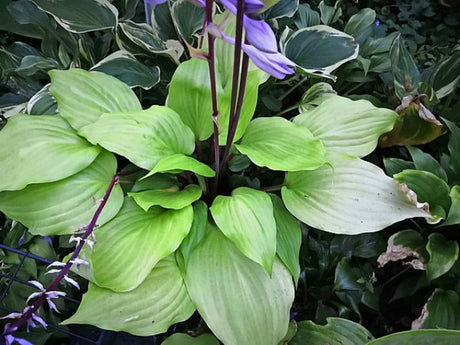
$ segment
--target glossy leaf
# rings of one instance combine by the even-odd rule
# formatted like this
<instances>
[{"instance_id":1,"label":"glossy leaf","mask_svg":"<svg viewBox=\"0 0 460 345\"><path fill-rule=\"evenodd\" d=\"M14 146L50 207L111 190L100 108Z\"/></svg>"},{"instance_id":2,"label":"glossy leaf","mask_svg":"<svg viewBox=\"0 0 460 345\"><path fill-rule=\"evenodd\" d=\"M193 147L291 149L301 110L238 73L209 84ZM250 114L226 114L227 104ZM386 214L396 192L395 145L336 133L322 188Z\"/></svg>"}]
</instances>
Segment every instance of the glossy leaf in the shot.
<instances>
[{"instance_id":1,"label":"glossy leaf","mask_svg":"<svg viewBox=\"0 0 460 345\"><path fill-rule=\"evenodd\" d=\"M440 329L438 328L458 330L460 329L460 300L457 292L450 290L436 289L425 305L419 318L413 321L412 325L412 329Z\"/></svg>"},{"instance_id":2,"label":"glossy leaf","mask_svg":"<svg viewBox=\"0 0 460 345\"><path fill-rule=\"evenodd\" d=\"M408 331L396 333L374 340L365 345L395 345L399 344L410 345L431 345L435 344L444 345L457 345L460 338L460 331L435 329L428 330L422 330Z\"/></svg>"},{"instance_id":3,"label":"glossy leaf","mask_svg":"<svg viewBox=\"0 0 460 345\"><path fill-rule=\"evenodd\" d=\"M159 261L174 252L188 233L193 220L193 210L191 205L179 210L165 210L158 207L153 207L147 212L143 211L135 202L127 198L118 215L108 223L96 230L97 242L94 247L94 252L90 258L94 274L95 284L116 291L128 291L133 289L143 282L146 277ZM108 271L107 267L112 267Z\"/></svg>"},{"instance_id":4,"label":"glossy leaf","mask_svg":"<svg viewBox=\"0 0 460 345\"><path fill-rule=\"evenodd\" d=\"M79 69L72 69L67 71L62 71L54 70L49 72L51 77L52 84L50 88L50 93L56 98L60 114L70 123L72 127L78 130L85 125L93 123L99 118L102 113L121 112L133 111L142 109L138 99L131 89L127 85L115 78L99 72L89 72Z\"/></svg>"},{"instance_id":5,"label":"glossy leaf","mask_svg":"<svg viewBox=\"0 0 460 345\"><path fill-rule=\"evenodd\" d=\"M303 126L297 125L281 117L255 118L249 125L240 144L235 144L238 150L249 157L256 165L264 167L265 166L273 170L289 171L312 170L317 168L326 163L325 152L322 143L318 140L313 139L313 136L309 130Z\"/></svg>"},{"instance_id":6,"label":"glossy leaf","mask_svg":"<svg viewBox=\"0 0 460 345\"><path fill-rule=\"evenodd\" d=\"M162 158L179 153L190 155L194 150L195 143L193 133L187 126L183 124L178 115L172 110L163 106L153 106L148 109L139 111L116 113L107 113L100 116L98 120L80 129L79 134L85 137L91 142L123 156L138 166L145 169L152 169Z\"/></svg>"},{"instance_id":7,"label":"glossy leaf","mask_svg":"<svg viewBox=\"0 0 460 345\"><path fill-rule=\"evenodd\" d=\"M88 292L84 294L82 302L74 315L62 323L64 324L90 324L104 329L127 332L139 336L147 336L166 332L171 325L188 319L196 309L189 297L182 277L173 256L169 256L159 262L140 285L130 292L117 292L97 286L96 284L90 283Z\"/></svg>"},{"instance_id":8,"label":"glossy leaf","mask_svg":"<svg viewBox=\"0 0 460 345\"><path fill-rule=\"evenodd\" d=\"M393 176L395 180L406 185L417 194L417 200L420 202L428 202L432 216L433 218L429 222L436 223L442 219L445 219L446 213L450 206L450 202L449 193L450 189L446 182L445 182L440 178L429 172L418 170L405 170Z\"/></svg>"},{"instance_id":9,"label":"glossy leaf","mask_svg":"<svg viewBox=\"0 0 460 345\"><path fill-rule=\"evenodd\" d=\"M342 156L333 158L331 167L326 165L316 170L300 172L289 172L286 178L285 185L282 189L283 200L288 210L296 217L305 223L319 229L338 234L355 234L378 231L395 222L412 217L428 217L428 213L416 207L395 185L392 179L388 177L377 167L369 163L353 157Z\"/></svg>"},{"instance_id":10,"label":"glossy leaf","mask_svg":"<svg viewBox=\"0 0 460 345\"><path fill-rule=\"evenodd\" d=\"M428 241L426 248L430 256L430 258L426 266L426 272L428 280L432 280L437 278L446 273L450 270L458 259L459 253L459 247L457 242L447 240L442 234L438 233L433 233L428 237Z\"/></svg>"},{"instance_id":11,"label":"glossy leaf","mask_svg":"<svg viewBox=\"0 0 460 345\"><path fill-rule=\"evenodd\" d=\"M278 255L293 277L295 282L297 283L300 273L299 255L302 238L301 228L298 222L285 208L281 199L277 196L271 193L270 195L273 205L274 217L276 222L277 230L276 236L277 238L276 250Z\"/></svg>"},{"instance_id":12,"label":"glossy leaf","mask_svg":"<svg viewBox=\"0 0 460 345\"><path fill-rule=\"evenodd\" d=\"M458 85L460 80L460 51L456 50L450 55L438 62L434 65L431 71L425 79L426 83L433 87L436 93L437 98L441 99L454 91Z\"/></svg>"},{"instance_id":13,"label":"glossy leaf","mask_svg":"<svg viewBox=\"0 0 460 345\"><path fill-rule=\"evenodd\" d=\"M192 337L186 334L182 333L175 333L168 337L161 345L220 345L219 341L211 334L207 333L201 335L197 337Z\"/></svg>"},{"instance_id":14,"label":"glossy leaf","mask_svg":"<svg viewBox=\"0 0 460 345\"><path fill-rule=\"evenodd\" d=\"M406 96L416 91L418 84L420 81L420 74L414 59L406 48L403 38L401 36L397 36L393 42L390 51L390 55L393 78L395 89L395 93L401 101L405 95Z\"/></svg>"},{"instance_id":15,"label":"glossy leaf","mask_svg":"<svg viewBox=\"0 0 460 345\"><path fill-rule=\"evenodd\" d=\"M296 63L299 68L308 73L314 74L333 79L336 79L330 74L341 65L348 61L355 59L358 55L358 46L353 37L342 32L325 25L317 25L310 27L304 28L294 32L282 42L281 49L284 54L291 60ZM287 35L286 31L283 35Z\"/></svg>"},{"instance_id":16,"label":"glossy leaf","mask_svg":"<svg viewBox=\"0 0 460 345\"><path fill-rule=\"evenodd\" d=\"M2 168L2 177L0 181L0 191L9 190L19 190L32 183L41 183L57 181L70 176L84 169L94 161L100 152L100 148L93 146L77 134L61 116L35 116L19 114L10 118L5 126L0 132L0 164Z\"/></svg>"},{"instance_id":17,"label":"glossy leaf","mask_svg":"<svg viewBox=\"0 0 460 345\"><path fill-rule=\"evenodd\" d=\"M441 225L447 226L448 225L460 224L460 186L455 185L457 186L453 186L449 194L452 202L448 215L445 222Z\"/></svg>"},{"instance_id":18,"label":"glossy leaf","mask_svg":"<svg viewBox=\"0 0 460 345\"><path fill-rule=\"evenodd\" d=\"M366 28L374 23L376 17L376 13L373 9L369 8L364 8L357 13L351 16L349 20L345 26L344 31L347 34L352 35Z\"/></svg>"},{"instance_id":19,"label":"glossy leaf","mask_svg":"<svg viewBox=\"0 0 460 345\"><path fill-rule=\"evenodd\" d=\"M80 227L88 224L99 205L94 202L93 198L99 198L104 195L112 177L116 172L117 163L113 154L103 151L87 168L65 179L53 183L32 184L19 191L0 193L0 210L12 219L18 220L27 227L30 233L45 236L60 234L72 234ZM123 192L118 184L114 189L98 220L99 225L106 223L116 215L120 208L123 201Z\"/></svg>"},{"instance_id":20,"label":"glossy leaf","mask_svg":"<svg viewBox=\"0 0 460 345\"><path fill-rule=\"evenodd\" d=\"M416 170L423 170L431 173L437 176L446 182L447 182L447 174L443 169L438 161L430 155L426 153L415 147L408 146L407 148L414 162Z\"/></svg>"},{"instance_id":21,"label":"glossy leaf","mask_svg":"<svg viewBox=\"0 0 460 345\"><path fill-rule=\"evenodd\" d=\"M181 154L175 154L170 156L164 157L155 165L154 169L149 172L144 178L160 172L190 171L191 171L201 176L208 177L215 177L215 172L207 165L198 161L192 157Z\"/></svg>"},{"instance_id":22,"label":"glossy leaf","mask_svg":"<svg viewBox=\"0 0 460 345\"><path fill-rule=\"evenodd\" d=\"M153 206L160 206L164 208L178 210L190 205L201 197L202 191L200 187L192 184L186 186L182 191L177 188L150 190L134 193L128 193L128 196L132 197L135 201L144 211L148 211Z\"/></svg>"},{"instance_id":23,"label":"glossy leaf","mask_svg":"<svg viewBox=\"0 0 460 345\"><path fill-rule=\"evenodd\" d=\"M307 127L312 133L315 138L320 139L324 146L327 153L334 152L341 152L360 157L364 156L373 151L377 144L378 139L380 135L392 129L394 123L397 118L397 114L389 109L378 108L374 106L369 102L364 100L354 101L339 96L331 95L315 108L294 118L293 123Z\"/></svg>"},{"instance_id":24,"label":"glossy leaf","mask_svg":"<svg viewBox=\"0 0 460 345\"><path fill-rule=\"evenodd\" d=\"M192 39L194 34L203 27L203 24L205 16L205 9L185 0L180 0L173 3L171 7L171 13L176 23L178 32L182 38L192 44Z\"/></svg>"},{"instance_id":25,"label":"glossy leaf","mask_svg":"<svg viewBox=\"0 0 460 345\"><path fill-rule=\"evenodd\" d=\"M108 0L80 0L76 1L72 0L32 0L42 10L52 15L57 22L68 31L76 33L81 33L112 28L116 27L117 23L118 11Z\"/></svg>"},{"instance_id":26,"label":"glossy leaf","mask_svg":"<svg viewBox=\"0 0 460 345\"><path fill-rule=\"evenodd\" d=\"M460 175L460 128L454 123L447 120L443 119L449 129L450 133L450 138L448 144L448 148L451 155L449 160L449 164L454 173ZM460 181L460 177L456 177L455 181L456 180Z\"/></svg>"},{"instance_id":27,"label":"glossy leaf","mask_svg":"<svg viewBox=\"0 0 460 345\"><path fill-rule=\"evenodd\" d=\"M388 176L392 176L404 170L409 169L415 169L415 166L413 162L397 158L384 158L383 160L384 166Z\"/></svg>"},{"instance_id":28,"label":"glossy leaf","mask_svg":"<svg viewBox=\"0 0 460 345\"><path fill-rule=\"evenodd\" d=\"M58 112L56 100L52 97L49 91L50 84L46 84L42 89L29 99L27 103L27 113L37 115L54 115Z\"/></svg>"},{"instance_id":29,"label":"glossy leaf","mask_svg":"<svg viewBox=\"0 0 460 345\"><path fill-rule=\"evenodd\" d=\"M293 339L288 343L291 345L320 345L324 344L335 345L364 345L373 338L371 334L364 327L359 324L346 319L336 318L328 318L325 326L318 325L310 321L302 321L297 324L297 332Z\"/></svg>"},{"instance_id":30,"label":"glossy leaf","mask_svg":"<svg viewBox=\"0 0 460 345\"><path fill-rule=\"evenodd\" d=\"M106 57L91 68L90 70L102 72L115 77L124 83L131 87L141 87L146 90L150 89L160 81L160 69L156 66L151 67L143 64L137 60L134 56L127 52L122 50L119 50Z\"/></svg>"},{"instance_id":31,"label":"glossy leaf","mask_svg":"<svg viewBox=\"0 0 460 345\"><path fill-rule=\"evenodd\" d=\"M171 58L174 62L179 62L179 58L183 51L183 47L179 44L179 45L168 46L167 42L163 42L153 30L151 26L143 23L138 23L128 20L120 23L117 27L117 34L116 39L119 46L125 50L133 54L140 54L147 55L156 54L165 56Z\"/></svg>"},{"instance_id":32,"label":"glossy leaf","mask_svg":"<svg viewBox=\"0 0 460 345\"><path fill-rule=\"evenodd\" d=\"M287 17L291 18L296 12L298 8L299 4L299 0L281 0L272 7L264 12L263 16L266 21L280 18Z\"/></svg>"},{"instance_id":33,"label":"glossy leaf","mask_svg":"<svg viewBox=\"0 0 460 345\"><path fill-rule=\"evenodd\" d=\"M184 123L192 129L197 140L205 140L210 137L213 132L211 93L209 85L209 70L207 62L198 58L181 63L177 68L172 78L169 90L167 105L178 113ZM217 82L217 95L221 95L223 91L219 82Z\"/></svg>"},{"instance_id":34,"label":"glossy leaf","mask_svg":"<svg viewBox=\"0 0 460 345\"><path fill-rule=\"evenodd\" d=\"M241 187L234 190L231 196L217 196L210 208L211 213L216 224L226 237L230 239L242 253L252 260L261 265L270 273L271 273L276 250L276 223L273 214L273 206L269 196L266 193L245 187Z\"/></svg>"},{"instance_id":35,"label":"glossy leaf","mask_svg":"<svg viewBox=\"0 0 460 345\"><path fill-rule=\"evenodd\" d=\"M289 311L294 298L294 288L290 274L279 260L275 259L271 276L267 274L265 269L245 256L216 228L209 225L208 236L191 254L187 268L186 284L188 292L203 319L216 336L227 345L251 344L256 345L277 345L287 332L289 320Z\"/></svg>"},{"instance_id":36,"label":"glossy leaf","mask_svg":"<svg viewBox=\"0 0 460 345\"><path fill-rule=\"evenodd\" d=\"M401 112L392 131L383 135L379 140L379 146L384 147L388 147L396 145L416 145L428 143L441 135L442 125L434 116L425 117L425 113L420 111L420 107L415 104L411 104Z\"/></svg>"}]
</instances>

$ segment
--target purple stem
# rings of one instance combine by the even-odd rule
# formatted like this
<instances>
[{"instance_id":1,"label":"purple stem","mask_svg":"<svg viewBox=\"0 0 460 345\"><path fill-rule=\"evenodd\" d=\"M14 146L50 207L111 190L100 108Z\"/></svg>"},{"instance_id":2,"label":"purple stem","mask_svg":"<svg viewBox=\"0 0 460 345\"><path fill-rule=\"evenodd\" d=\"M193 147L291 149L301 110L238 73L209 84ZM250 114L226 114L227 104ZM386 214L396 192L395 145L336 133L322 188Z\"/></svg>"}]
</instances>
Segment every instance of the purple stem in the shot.
<instances>
[{"instance_id":1,"label":"purple stem","mask_svg":"<svg viewBox=\"0 0 460 345\"><path fill-rule=\"evenodd\" d=\"M224 154L222 161L221 168L222 170L227 165L230 156L231 148L236 131L240 116L245 89L247 77L249 58L246 54L243 54L243 59L241 67L241 76L239 79L240 73L240 64L242 39L243 19L244 0L238 0L237 4L236 23L235 46L234 64L232 86L232 90L230 110L229 123L227 138Z\"/></svg>"},{"instance_id":2,"label":"purple stem","mask_svg":"<svg viewBox=\"0 0 460 345\"><path fill-rule=\"evenodd\" d=\"M212 103L213 136L214 157L215 167L214 192L215 190L216 192L218 183L220 170L220 162L219 133L218 120L219 114L217 102L216 80L215 67L214 45L215 41L215 37L208 32L208 62L210 78L210 82ZM212 12L213 0L206 0L206 20L207 24L212 23Z\"/></svg>"},{"instance_id":3,"label":"purple stem","mask_svg":"<svg viewBox=\"0 0 460 345\"><path fill-rule=\"evenodd\" d=\"M72 255L65 265L52 282L46 289L37 299L32 306L15 321L10 328L14 330L18 329L27 323L27 321L32 317L32 313L34 313L46 302L46 292L54 291L57 287L59 283L69 272L75 258L77 258L85 243L85 240L90 236L94 229L97 221L114 187L119 182L119 175L117 174L113 176L113 177L100 204L87 227L85 233L81 237L82 240L78 243Z\"/></svg>"}]
</instances>

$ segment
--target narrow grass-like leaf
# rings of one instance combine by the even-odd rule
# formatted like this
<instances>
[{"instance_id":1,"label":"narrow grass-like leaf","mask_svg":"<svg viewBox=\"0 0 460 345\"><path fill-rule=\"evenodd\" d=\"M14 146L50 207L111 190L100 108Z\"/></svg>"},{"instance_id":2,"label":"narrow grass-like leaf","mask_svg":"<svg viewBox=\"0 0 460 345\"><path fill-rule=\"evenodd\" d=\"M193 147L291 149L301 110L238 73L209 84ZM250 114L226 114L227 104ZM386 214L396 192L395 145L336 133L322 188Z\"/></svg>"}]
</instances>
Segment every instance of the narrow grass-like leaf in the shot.
<instances>
[{"instance_id":1,"label":"narrow grass-like leaf","mask_svg":"<svg viewBox=\"0 0 460 345\"><path fill-rule=\"evenodd\" d=\"M40 183L51 182L66 178L84 169L94 161L100 152L100 148L93 146L77 134L61 116L35 116L19 114L10 118L5 126L0 132L0 164L2 171L2 177L0 181L0 191L9 190L19 190L32 183Z\"/></svg>"},{"instance_id":2,"label":"narrow grass-like leaf","mask_svg":"<svg viewBox=\"0 0 460 345\"><path fill-rule=\"evenodd\" d=\"M111 151L124 156L133 163L142 168L151 170L162 158L179 153L190 155L194 150L195 144L193 132L184 124L173 110L163 106L154 106L145 110L130 112L103 114L98 120L82 128L78 133L94 144L98 144Z\"/></svg>"},{"instance_id":3,"label":"narrow grass-like leaf","mask_svg":"<svg viewBox=\"0 0 460 345\"><path fill-rule=\"evenodd\" d=\"M275 258L271 278L263 267L250 260L235 247L233 243L220 233L218 229L209 225L209 232L205 240L192 252L187 268L186 285L190 296L207 325L219 339L227 345L239 345L243 344L262 345L277 345L287 332L289 320L289 311L294 298L294 288L291 276L288 271L279 260Z\"/></svg>"},{"instance_id":4,"label":"narrow grass-like leaf","mask_svg":"<svg viewBox=\"0 0 460 345\"><path fill-rule=\"evenodd\" d=\"M114 77L105 74L100 72L89 72L79 69L73 69L65 71L54 70L49 72L51 79L50 93L56 98L60 114L69 122L72 127L78 130L85 125L90 124L96 121L102 113L123 112L141 110L142 108L138 99L130 87Z\"/></svg>"},{"instance_id":5,"label":"narrow grass-like leaf","mask_svg":"<svg viewBox=\"0 0 460 345\"><path fill-rule=\"evenodd\" d=\"M262 166L266 166L273 170L291 171L310 170L316 169L326 162L325 153L322 143L318 140L314 139L310 131L303 126L297 125L281 117L271 117L267 118L258 118L252 121L249 125L240 144L235 145L240 152L246 155L257 165Z\"/></svg>"},{"instance_id":6,"label":"narrow grass-like leaf","mask_svg":"<svg viewBox=\"0 0 460 345\"><path fill-rule=\"evenodd\" d=\"M126 198L123 206L118 215L109 222L95 231L97 241L90 259L93 268L94 278L97 285L117 291L129 291L141 284L158 261L174 252L188 233L193 220L193 210L191 205L179 210L165 210L159 207L152 208L147 212L143 211L131 198ZM111 267L110 271L106 267Z\"/></svg>"},{"instance_id":7,"label":"narrow grass-like leaf","mask_svg":"<svg viewBox=\"0 0 460 345\"><path fill-rule=\"evenodd\" d=\"M296 217L310 226L330 232L340 234L355 234L378 231L398 221L413 217L429 217L430 214L416 207L403 192L396 187L392 179L385 175L383 171L374 165L356 158L347 156L336 156L332 161L332 167L324 166L313 171L295 172L289 172L286 178L285 185L282 189L283 200L288 210Z\"/></svg>"},{"instance_id":8,"label":"narrow grass-like leaf","mask_svg":"<svg viewBox=\"0 0 460 345\"><path fill-rule=\"evenodd\" d=\"M63 324L89 324L109 330L126 332L140 336L147 336L166 332L171 325L188 319L195 312L195 307L189 297L183 280L173 255L160 261L154 269L150 271L144 281L134 290L127 292L117 292L97 286L96 284L90 283L88 291L83 297L82 303L76 313L71 317L63 322Z\"/></svg>"},{"instance_id":9,"label":"narrow grass-like leaf","mask_svg":"<svg viewBox=\"0 0 460 345\"><path fill-rule=\"evenodd\" d=\"M218 196L214 201L210 209L213 218L219 228L236 246L242 253L262 266L271 274L274 257L276 254L276 223L273 214L273 206L269 196L266 193L245 187L241 187L236 189L232 192L232 196Z\"/></svg>"},{"instance_id":10,"label":"narrow grass-like leaf","mask_svg":"<svg viewBox=\"0 0 460 345\"><path fill-rule=\"evenodd\" d=\"M82 171L65 179L56 182L30 185L20 191L6 192L0 193L0 210L9 217L19 221L27 227L29 232L43 236L68 234L72 234L80 227L88 224L99 205L94 202L93 198L99 198L103 196L109 184L112 177L116 172L117 163L114 155L106 151L102 151L92 164ZM114 217L119 210L123 202L123 193L121 188L118 184L113 190L98 220L98 224L102 225Z\"/></svg>"}]
</instances>

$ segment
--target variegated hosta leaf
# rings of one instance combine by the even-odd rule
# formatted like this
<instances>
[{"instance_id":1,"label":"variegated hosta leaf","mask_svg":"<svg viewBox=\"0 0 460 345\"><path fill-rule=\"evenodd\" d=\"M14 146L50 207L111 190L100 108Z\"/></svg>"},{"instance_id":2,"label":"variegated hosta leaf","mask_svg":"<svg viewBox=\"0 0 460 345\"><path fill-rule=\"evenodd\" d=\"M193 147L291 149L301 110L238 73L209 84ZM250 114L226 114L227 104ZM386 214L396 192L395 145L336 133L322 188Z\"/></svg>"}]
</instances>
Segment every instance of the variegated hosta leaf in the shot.
<instances>
[{"instance_id":1,"label":"variegated hosta leaf","mask_svg":"<svg viewBox=\"0 0 460 345\"><path fill-rule=\"evenodd\" d=\"M355 234L378 231L394 223L404 219L415 217L430 217L429 213L419 208L401 191L397 188L393 180L387 176L377 166L354 157L346 156L336 156L332 158L333 166L324 166L314 171L294 172L289 172L286 178L285 185L282 189L282 198L288 210L296 217L310 226L330 232L340 234Z\"/></svg>"},{"instance_id":2,"label":"variegated hosta leaf","mask_svg":"<svg viewBox=\"0 0 460 345\"><path fill-rule=\"evenodd\" d=\"M173 255L160 261L139 286L130 292L117 292L97 286L96 284L90 283L88 291L83 297L82 303L76 313L71 317L63 322L63 324L90 324L104 329L127 332L139 336L146 336L166 332L171 325L188 319L195 312L195 307L189 297L182 277Z\"/></svg>"},{"instance_id":3,"label":"variegated hosta leaf","mask_svg":"<svg viewBox=\"0 0 460 345\"><path fill-rule=\"evenodd\" d=\"M273 206L269 196L266 193L245 187L241 187L236 189L232 192L232 196L218 196L214 201L210 209L213 218L219 228L236 246L244 255L261 265L270 273L272 269L273 262L276 252L276 223L273 214Z\"/></svg>"},{"instance_id":4,"label":"variegated hosta leaf","mask_svg":"<svg viewBox=\"0 0 460 345\"><path fill-rule=\"evenodd\" d=\"M26 226L32 234L39 234L43 236L68 234L72 234L80 227L88 224L99 206L93 199L103 197L116 170L117 164L116 158L110 152L102 151L92 164L80 172L65 179L56 182L30 185L19 191L6 192L0 193L0 210L11 218L17 220ZM106 223L117 214L123 202L123 192L120 186L116 184L98 220L99 225Z\"/></svg>"},{"instance_id":5,"label":"variegated hosta leaf","mask_svg":"<svg viewBox=\"0 0 460 345\"><path fill-rule=\"evenodd\" d=\"M391 130L398 116L395 112L388 109L378 108L373 105L369 102L364 100L353 101L349 99L335 95L329 95L320 105L313 109L299 115L294 118L293 122L306 127L311 131L315 138L320 139L324 146L327 153L338 152L344 153L360 157L367 155L375 149L380 135Z\"/></svg>"},{"instance_id":6,"label":"variegated hosta leaf","mask_svg":"<svg viewBox=\"0 0 460 345\"><path fill-rule=\"evenodd\" d=\"M260 345L277 345L287 332L289 320L289 311L294 298L294 288L291 276L279 259L275 259L271 276L266 271L263 267L247 258L215 227L209 225L208 234L205 240L191 253L187 267L186 284L190 297L197 307L198 311L214 334L226 345L239 345L243 344Z\"/></svg>"},{"instance_id":7,"label":"variegated hosta leaf","mask_svg":"<svg viewBox=\"0 0 460 345\"><path fill-rule=\"evenodd\" d=\"M0 132L0 163L2 174L0 181L0 191L9 190L19 190L32 183L52 182L66 178L84 169L94 161L100 152L100 148L93 146L77 134L61 116L35 116L19 114L10 118L5 126Z\"/></svg>"},{"instance_id":8,"label":"variegated hosta leaf","mask_svg":"<svg viewBox=\"0 0 460 345\"><path fill-rule=\"evenodd\" d=\"M306 128L295 124L281 117L271 117L267 118L259 118L252 120L246 131L240 144L235 145L240 152L246 155L258 166L265 166L273 170L290 171L310 170L318 168L326 162L324 147L319 140L314 139L310 131Z\"/></svg>"},{"instance_id":9,"label":"variegated hosta leaf","mask_svg":"<svg viewBox=\"0 0 460 345\"><path fill-rule=\"evenodd\" d=\"M173 110L163 106L153 106L148 109L139 111L116 113L106 113L101 115L98 120L80 129L79 134L85 137L94 144L98 144L111 151L124 156L133 163L142 168L151 169L164 157L180 153L188 155L194 151L195 145L195 139L191 130L184 124Z\"/></svg>"},{"instance_id":10,"label":"variegated hosta leaf","mask_svg":"<svg viewBox=\"0 0 460 345\"><path fill-rule=\"evenodd\" d=\"M76 1L72 0L32 0L42 10L52 15L57 22L68 31L75 33L81 33L98 30L115 28L117 24L118 12L117 8L111 4L109 0L80 0Z\"/></svg>"},{"instance_id":11,"label":"variegated hosta leaf","mask_svg":"<svg viewBox=\"0 0 460 345\"><path fill-rule=\"evenodd\" d=\"M95 231L97 241L90 259L94 274L95 284L116 291L129 291L141 284L158 261L174 252L188 233L193 220L193 210L191 205L179 210L165 210L159 207L153 207L147 212L143 211L131 198L126 198L123 207L115 218Z\"/></svg>"},{"instance_id":12,"label":"variegated hosta leaf","mask_svg":"<svg viewBox=\"0 0 460 345\"><path fill-rule=\"evenodd\" d=\"M98 72L89 72L79 69L65 70L67 71L54 70L49 72L52 81L50 89L50 93L56 98L60 114L69 122L72 127L78 130L85 125L95 122L102 113L121 112L135 111L142 109L141 105L134 92L125 84L114 77Z\"/></svg>"},{"instance_id":13,"label":"variegated hosta leaf","mask_svg":"<svg viewBox=\"0 0 460 345\"><path fill-rule=\"evenodd\" d=\"M297 64L299 68L308 73L318 75L333 79L336 77L331 74L334 70L346 62L355 59L358 55L359 48L358 45L353 37L326 25L318 25L304 28L291 33L287 28L283 33L281 40L281 50L287 57Z\"/></svg>"}]
</instances>

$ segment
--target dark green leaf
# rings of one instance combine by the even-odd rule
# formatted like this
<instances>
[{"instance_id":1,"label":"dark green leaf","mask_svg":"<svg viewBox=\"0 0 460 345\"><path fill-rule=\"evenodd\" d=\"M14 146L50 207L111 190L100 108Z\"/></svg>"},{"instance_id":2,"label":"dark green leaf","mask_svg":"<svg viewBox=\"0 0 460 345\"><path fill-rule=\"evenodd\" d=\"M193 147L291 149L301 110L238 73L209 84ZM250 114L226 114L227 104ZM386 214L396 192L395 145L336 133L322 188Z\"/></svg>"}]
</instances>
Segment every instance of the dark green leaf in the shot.
<instances>
[{"instance_id":1,"label":"dark green leaf","mask_svg":"<svg viewBox=\"0 0 460 345\"><path fill-rule=\"evenodd\" d=\"M405 46L403 38L398 35L393 42L390 51L390 55L395 91L397 96L401 101L405 95L406 96L416 91L420 80L420 73L413 58Z\"/></svg>"},{"instance_id":2,"label":"dark green leaf","mask_svg":"<svg viewBox=\"0 0 460 345\"><path fill-rule=\"evenodd\" d=\"M437 278L446 273L450 270L458 259L459 251L459 247L457 242L447 240L442 234L438 233L433 233L428 237L428 241L426 248L430 256L430 258L426 266L426 272L428 280L432 280Z\"/></svg>"}]
</instances>

